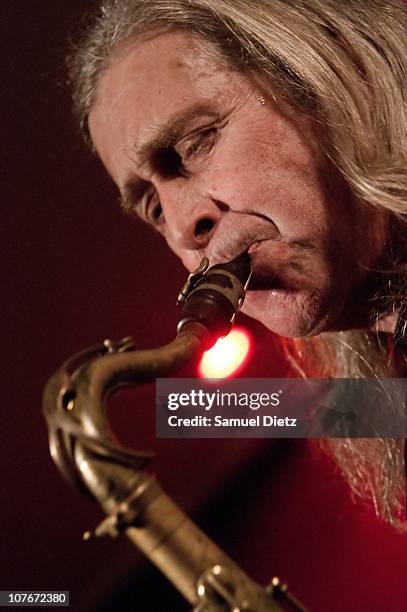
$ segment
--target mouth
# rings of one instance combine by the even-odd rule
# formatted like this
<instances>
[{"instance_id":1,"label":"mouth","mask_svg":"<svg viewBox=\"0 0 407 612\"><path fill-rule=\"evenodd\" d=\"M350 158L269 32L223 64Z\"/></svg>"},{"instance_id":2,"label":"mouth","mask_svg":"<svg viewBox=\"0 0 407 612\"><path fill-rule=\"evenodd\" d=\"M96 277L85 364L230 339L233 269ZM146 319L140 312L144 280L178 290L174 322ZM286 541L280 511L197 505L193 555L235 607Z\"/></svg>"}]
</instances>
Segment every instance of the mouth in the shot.
<instances>
[{"instance_id":1,"label":"mouth","mask_svg":"<svg viewBox=\"0 0 407 612\"><path fill-rule=\"evenodd\" d=\"M308 253L303 246L291 241L268 236L254 239L252 235L251 241L230 244L231 249L219 249L207 255L219 262L237 259L236 253L247 254L251 261L252 272L242 310L247 315L259 321L276 334L287 337L298 337L312 335L324 330L326 323L328 301L318 285L318 268L313 264L312 255L307 257Z\"/></svg>"},{"instance_id":2,"label":"mouth","mask_svg":"<svg viewBox=\"0 0 407 612\"><path fill-rule=\"evenodd\" d=\"M249 255L252 269L252 273L247 290L249 292L263 292L270 291L274 293L290 293L294 291L298 283L298 279L293 279L293 271L290 262L292 256L289 245L283 241L277 238L263 237L256 236L255 239L242 245L238 248L217 251L210 256L210 261L217 264L237 258L236 253L242 254L246 252Z\"/></svg>"}]
</instances>

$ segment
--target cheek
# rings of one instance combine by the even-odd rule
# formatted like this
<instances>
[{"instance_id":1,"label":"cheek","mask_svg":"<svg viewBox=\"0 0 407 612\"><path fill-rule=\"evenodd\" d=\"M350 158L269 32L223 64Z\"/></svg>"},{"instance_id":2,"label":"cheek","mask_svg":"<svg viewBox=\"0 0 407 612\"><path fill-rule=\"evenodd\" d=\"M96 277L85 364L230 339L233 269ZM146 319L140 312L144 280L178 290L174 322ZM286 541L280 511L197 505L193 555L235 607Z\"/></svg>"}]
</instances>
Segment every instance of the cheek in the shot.
<instances>
[{"instance_id":1,"label":"cheek","mask_svg":"<svg viewBox=\"0 0 407 612\"><path fill-rule=\"evenodd\" d=\"M236 135L229 137L213 160L210 170L208 186L214 196L236 212L251 211L263 214L276 224L281 233L287 238L301 236L310 232L319 232L318 228L327 224L327 205L325 198L324 173L318 168L311 155L303 150L290 148L285 150L260 140L255 135L251 137Z\"/></svg>"}]
</instances>

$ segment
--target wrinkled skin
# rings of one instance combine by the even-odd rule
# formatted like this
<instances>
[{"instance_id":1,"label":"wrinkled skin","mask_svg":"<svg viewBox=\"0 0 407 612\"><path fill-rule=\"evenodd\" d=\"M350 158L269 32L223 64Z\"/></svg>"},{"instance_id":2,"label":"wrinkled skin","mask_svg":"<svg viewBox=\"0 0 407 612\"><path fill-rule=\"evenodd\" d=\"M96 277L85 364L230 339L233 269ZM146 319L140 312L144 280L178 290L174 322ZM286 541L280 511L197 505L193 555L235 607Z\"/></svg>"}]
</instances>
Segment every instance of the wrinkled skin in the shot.
<instances>
[{"instance_id":1,"label":"wrinkled skin","mask_svg":"<svg viewBox=\"0 0 407 612\"><path fill-rule=\"evenodd\" d=\"M100 80L96 100L89 117L90 134L99 156L122 194L125 208L143 218L157 229L189 270L194 269L204 254L214 263L231 259L247 248L252 256L254 279L243 310L277 333L286 336L312 335L327 330L344 329L362 324L366 316L364 286L369 270L377 264L385 245L388 224L383 214L355 199L341 176L319 148L320 136L313 122L276 99L255 75L230 69L206 44L185 33L169 32L128 43L116 52Z\"/></svg>"}]
</instances>

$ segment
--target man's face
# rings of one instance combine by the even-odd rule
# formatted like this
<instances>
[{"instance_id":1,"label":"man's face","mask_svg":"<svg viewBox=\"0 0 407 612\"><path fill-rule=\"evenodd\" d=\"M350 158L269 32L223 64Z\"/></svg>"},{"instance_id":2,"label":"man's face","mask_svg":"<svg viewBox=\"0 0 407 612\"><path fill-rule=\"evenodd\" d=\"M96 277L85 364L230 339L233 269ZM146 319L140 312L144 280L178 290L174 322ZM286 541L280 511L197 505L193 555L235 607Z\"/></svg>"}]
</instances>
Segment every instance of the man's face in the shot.
<instances>
[{"instance_id":1,"label":"man's face","mask_svg":"<svg viewBox=\"0 0 407 612\"><path fill-rule=\"evenodd\" d=\"M355 201L340 175L320 150L316 128L311 121L275 99L255 75L242 73L227 67L206 44L185 33L171 32L128 44L116 53L99 82L96 101L89 117L90 131L96 150L122 194L126 209L142 217L158 229L189 270L194 269L205 254L212 264L232 259L244 250L250 251L254 271L253 280L243 310L280 335L301 336L352 326L352 312L361 308L354 302L369 268L378 260L384 245L385 223L380 214Z\"/></svg>"}]
</instances>

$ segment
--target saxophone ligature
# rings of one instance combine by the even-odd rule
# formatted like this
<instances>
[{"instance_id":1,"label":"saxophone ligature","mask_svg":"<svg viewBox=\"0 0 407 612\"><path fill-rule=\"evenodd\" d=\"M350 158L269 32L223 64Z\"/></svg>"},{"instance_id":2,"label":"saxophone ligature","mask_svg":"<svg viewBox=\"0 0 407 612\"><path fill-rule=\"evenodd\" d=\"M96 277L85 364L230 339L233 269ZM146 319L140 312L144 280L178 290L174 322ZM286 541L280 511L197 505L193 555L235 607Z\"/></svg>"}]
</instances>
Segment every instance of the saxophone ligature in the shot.
<instances>
[{"instance_id":1,"label":"saxophone ligature","mask_svg":"<svg viewBox=\"0 0 407 612\"><path fill-rule=\"evenodd\" d=\"M92 347L67 360L48 382L44 392L43 409L49 431L49 441L51 456L65 479L99 502L107 516L93 532L85 532L84 539L90 539L106 535L115 537L123 533L157 566L192 605L194 612L258 612L305 609L287 592L287 587L276 578L264 589L250 578L193 523L162 489L157 480L144 470L151 458L151 454L125 449L117 443L109 427L106 413L108 397L121 387L141 384L171 375L176 369L214 344L217 339L229 332L235 316L242 305L251 274L251 262L247 253L243 253L232 261L210 267L207 258L203 259L198 269L189 276L178 297L183 310L175 339L167 345L156 349L136 351L130 337L116 343L108 340L99 346Z\"/></svg>"}]
</instances>

